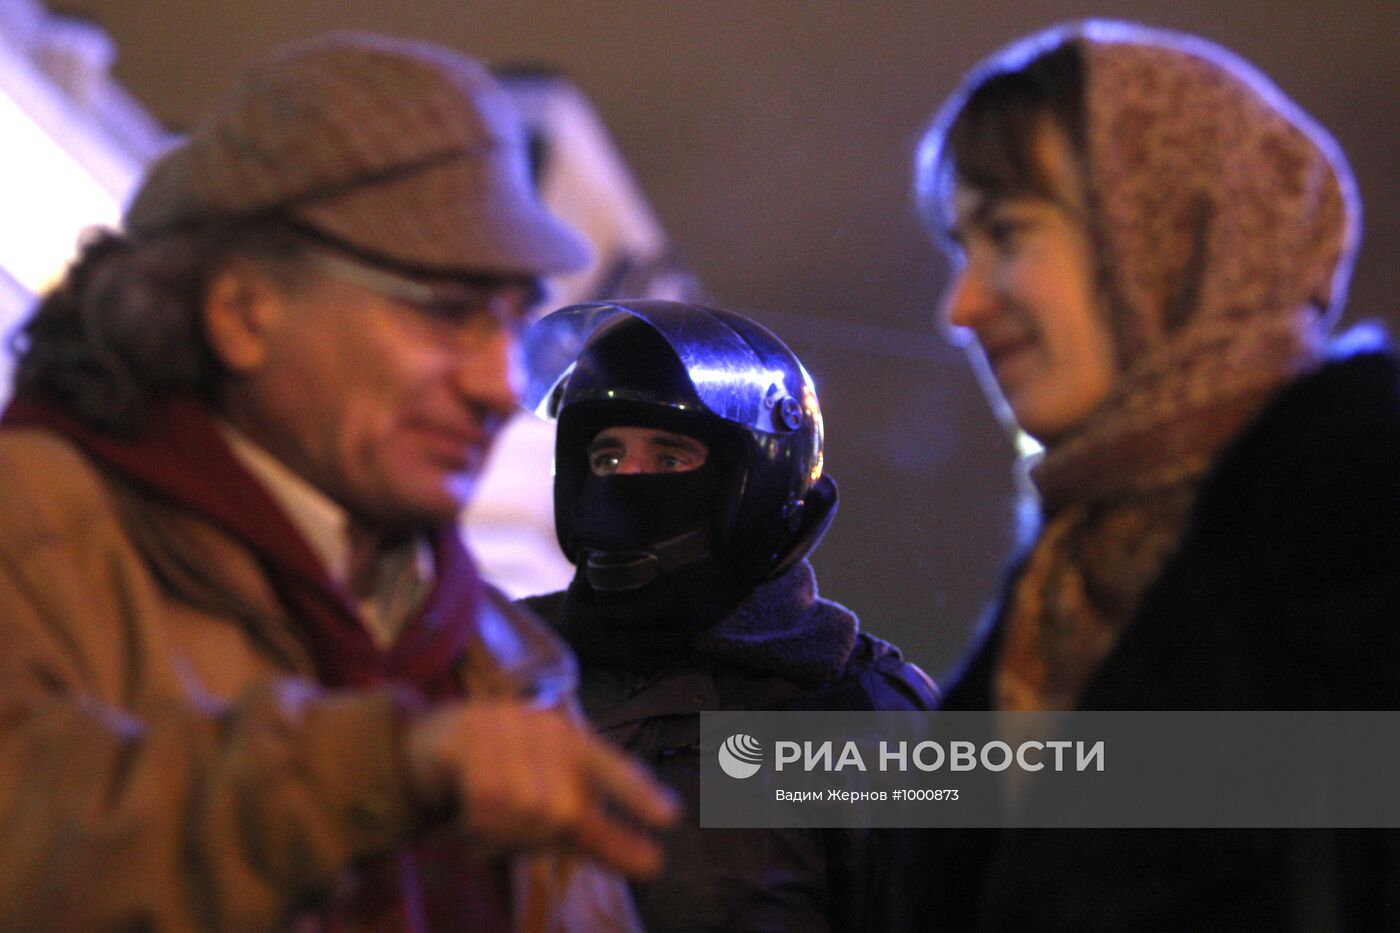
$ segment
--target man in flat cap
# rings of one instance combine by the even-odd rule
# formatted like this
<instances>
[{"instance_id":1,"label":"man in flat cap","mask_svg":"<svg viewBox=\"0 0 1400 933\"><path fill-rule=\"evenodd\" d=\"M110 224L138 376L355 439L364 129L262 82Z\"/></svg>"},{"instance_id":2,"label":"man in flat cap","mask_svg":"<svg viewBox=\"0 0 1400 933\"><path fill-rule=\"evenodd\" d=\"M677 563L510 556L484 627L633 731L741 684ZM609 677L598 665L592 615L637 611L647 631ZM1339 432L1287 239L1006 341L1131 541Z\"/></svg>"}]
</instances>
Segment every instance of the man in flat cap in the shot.
<instances>
[{"instance_id":1,"label":"man in flat cap","mask_svg":"<svg viewBox=\"0 0 1400 933\"><path fill-rule=\"evenodd\" d=\"M151 170L125 217L125 230L91 237L63 281L44 299L21 335L14 397L0 429L0 822L0 928L31 930L371 930L620 929L630 918L605 867L639 875L654 871L660 856L648 832L672 819L672 801L627 760L588 737L567 716L574 664L553 638L484 588L453 528L496 430L512 409L515 333L538 297L539 278L583 263L584 245L534 200L518 126L500 91L477 63L443 48L347 33L290 49L249 68L214 112Z\"/></svg>"}]
</instances>

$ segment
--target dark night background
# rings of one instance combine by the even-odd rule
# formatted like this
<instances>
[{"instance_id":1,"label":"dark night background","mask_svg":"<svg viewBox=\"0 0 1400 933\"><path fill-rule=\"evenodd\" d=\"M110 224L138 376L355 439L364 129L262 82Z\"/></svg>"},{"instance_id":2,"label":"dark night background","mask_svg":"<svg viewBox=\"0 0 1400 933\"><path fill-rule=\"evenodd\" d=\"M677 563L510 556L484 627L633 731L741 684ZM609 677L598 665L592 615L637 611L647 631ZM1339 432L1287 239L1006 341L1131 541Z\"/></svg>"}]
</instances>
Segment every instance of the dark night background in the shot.
<instances>
[{"instance_id":1,"label":"dark night background","mask_svg":"<svg viewBox=\"0 0 1400 933\"><path fill-rule=\"evenodd\" d=\"M1015 36L1069 17L1110 15L1203 34L1250 58L1337 136L1356 170L1366 207L1366 232L1346 321L1378 316L1400 325L1400 184L1395 165L1400 77L1400 2L1291 0L972 3L784 0L477 0L197 0L68 0L55 10L89 16L109 31L117 45L116 78L159 117L177 129L217 95L242 60L273 46L334 28L370 29L443 42L498 64L545 64L570 74L600 111L680 253L718 302L767 322L794 347L817 379L828 426L828 467L842 487L843 509L815 560L824 594L851 605L871 630L895 641L935 675L945 672L962 648L1010 544L1012 447L991 417L959 352L942 344L933 325L944 264L919 229L909 198L910 165L919 130L965 69Z\"/></svg>"}]
</instances>

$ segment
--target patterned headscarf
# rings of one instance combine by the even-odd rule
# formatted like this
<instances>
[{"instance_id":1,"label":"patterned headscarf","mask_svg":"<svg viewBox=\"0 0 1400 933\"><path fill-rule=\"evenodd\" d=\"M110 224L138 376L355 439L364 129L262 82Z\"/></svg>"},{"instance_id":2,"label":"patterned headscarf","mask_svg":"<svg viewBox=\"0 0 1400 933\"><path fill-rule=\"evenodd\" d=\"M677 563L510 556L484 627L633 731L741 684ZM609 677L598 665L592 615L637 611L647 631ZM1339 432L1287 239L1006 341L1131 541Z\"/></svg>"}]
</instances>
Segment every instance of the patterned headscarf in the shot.
<instances>
[{"instance_id":1,"label":"patterned headscarf","mask_svg":"<svg viewBox=\"0 0 1400 933\"><path fill-rule=\"evenodd\" d=\"M1212 461L1282 386L1318 362L1326 330L1340 312L1358 238L1359 206L1349 168L1333 140L1257 70L1225 50L1196 38L1123 23L1091 21L1051 29L1009 48L975 72L961 99L983 79L1072 42L1084 64L1085 180L1102 307L1116 343L1120 374L1110 397L1084 423L1049 447L1030 474L1041 497L1043 526L1011 595L994 699L1002 709L1071 709L1181 539L1198 485Z\"/></svg>"}]
</instances>

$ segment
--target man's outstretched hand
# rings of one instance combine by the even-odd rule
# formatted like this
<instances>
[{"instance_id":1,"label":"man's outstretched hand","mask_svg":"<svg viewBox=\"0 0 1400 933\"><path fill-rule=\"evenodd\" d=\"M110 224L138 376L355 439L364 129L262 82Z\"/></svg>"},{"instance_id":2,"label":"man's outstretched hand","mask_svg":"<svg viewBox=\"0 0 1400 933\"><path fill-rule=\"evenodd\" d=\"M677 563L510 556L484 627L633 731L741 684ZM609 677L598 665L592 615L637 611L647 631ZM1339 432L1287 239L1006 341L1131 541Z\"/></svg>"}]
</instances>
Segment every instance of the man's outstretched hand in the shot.
<instances>
[{"instance_id":1,"label":"man's outstretched hand","mask_svg":"<svg viewBox=\"0 0 1400 933\"><path fill-rule=\"evenodd\" d=\"M520 702L464 702L434 709L409 726L404 742L411 778L422 800L455 804L459 830L487 851L553 848L586 856L631 877L654 876L662 864L662 850L651 834L670 825L679 814L675 797L629 757L615 750L558 711L541 710Z\"/></svg>"}]
</instances>

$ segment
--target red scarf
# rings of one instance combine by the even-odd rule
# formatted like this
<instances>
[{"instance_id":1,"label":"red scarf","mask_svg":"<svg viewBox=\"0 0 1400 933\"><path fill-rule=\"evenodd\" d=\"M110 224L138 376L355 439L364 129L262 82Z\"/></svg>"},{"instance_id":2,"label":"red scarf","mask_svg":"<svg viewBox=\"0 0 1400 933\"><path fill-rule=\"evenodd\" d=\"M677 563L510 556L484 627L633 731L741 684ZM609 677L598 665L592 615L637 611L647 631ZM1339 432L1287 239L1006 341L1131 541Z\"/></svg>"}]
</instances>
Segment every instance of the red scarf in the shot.
<instances>
[{"instance_id":1,"label":"red scarf","mask_svg":"<svg viewBox=\"0 0 1400 933\"><path fill-rule=\"evenodd\" d=\"M298 633L310 649L321 684L336 688L361 688L390 683L408 687L429 700L448 700L464 693L457 671L474 630L482 598L480 576L454 527L438 527L433 536L436 582L423 607L406 623L393 646L384 651L376 645L344 592L331 581L316 555L270 495L235 458L208 407L192 398L172 398L155 403L145 429L133 440L121 440L88 427L59 408L36 400L15 399L0 418L0 428L39 428L62 435L110 471L188 509L239 540L257 555ZM472 871L464 848L447 839L421 844L363 866L363 881L352 903L333 912L332 929L390 931L437 929L507 930L503 885L488 872Z\"/></svg>"},{"instance_id":2,"label":"red scarf","mask_svg":"<svg viewBox=\"0 0 1400 933\"><path fill-rule=\"evenodd\" d=\"M169 399L154 406L147 428L134 440L123 441L89 428L61 410L40 402L18 399L9 404L0 422L5 427L38 427L63 435L100 463L136 483L192 511L228 533L256 553L304 642L309 646L322 684L333 687L363 687L390 682L411 686L433 700L461 694L455 671L474 628L482 588L474 565L454 528L440 527L433 536L436 583L423 608L408 621L389 650L378 648L344 592L331 581L320 561L271 496L235 458L207 407L191 399Z\"/></svg>"}]
</instances>

